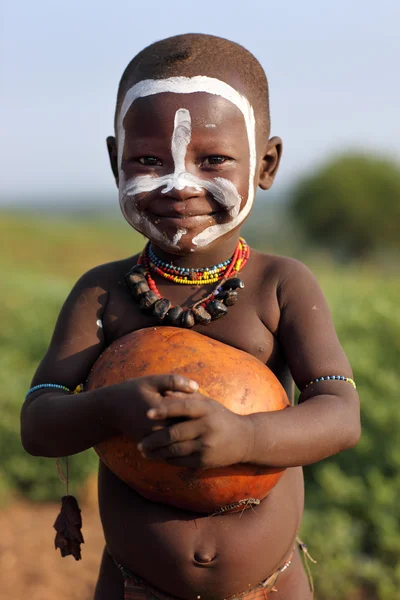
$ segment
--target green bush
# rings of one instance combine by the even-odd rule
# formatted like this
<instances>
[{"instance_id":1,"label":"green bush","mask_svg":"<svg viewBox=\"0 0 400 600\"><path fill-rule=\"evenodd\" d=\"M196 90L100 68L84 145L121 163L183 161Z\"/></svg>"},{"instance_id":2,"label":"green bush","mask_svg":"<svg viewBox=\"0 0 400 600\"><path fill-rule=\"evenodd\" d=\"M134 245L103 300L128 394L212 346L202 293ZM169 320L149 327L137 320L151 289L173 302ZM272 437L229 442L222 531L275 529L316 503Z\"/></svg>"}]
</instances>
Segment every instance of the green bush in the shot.
<instances>
[{"instance_id":1,"label":"green bush","mask_svg":"<svg viewBox=\"0 0 400 600\"><path fill-rule=\"evenodd\" d=\"M332 160L296 184L291 195L291 211L296 221L306 233L311 242L330 249L343 259L363 259L383 250L400 251L399 225L400 219L400 168L398 164L380 157L361 154L346 153Z\"/></svg>"}]
</instances>

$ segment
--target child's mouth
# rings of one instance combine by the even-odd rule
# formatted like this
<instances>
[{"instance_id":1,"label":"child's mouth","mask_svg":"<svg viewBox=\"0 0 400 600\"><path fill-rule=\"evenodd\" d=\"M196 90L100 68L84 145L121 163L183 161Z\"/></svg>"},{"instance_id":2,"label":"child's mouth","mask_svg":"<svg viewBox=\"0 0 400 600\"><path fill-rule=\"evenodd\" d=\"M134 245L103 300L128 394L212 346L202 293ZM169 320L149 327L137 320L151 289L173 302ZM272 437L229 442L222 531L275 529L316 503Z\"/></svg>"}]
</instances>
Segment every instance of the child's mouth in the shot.
<instances>
[{"instance_id":1,"label":"child's mouth","mask_svg":"<svg viewBox=\"0 0 400 600\"><path fill-rule=\"evenodd\" d=\"M164 225L172 224L187 227L192 227L209 222L212 225L215 221L215 217L218 211L215 211L210 213L197 215L190 213L185 214L175 213L171 213L167 215L161 215L152 213L152 220L155 225L163 224Z\"/></svg>"},{"instance_id":2,"label":"child's mouth","mask_svg":"<svg viewBox=\"0 0 400 600\"><path fill-rule=\"evenodd\" d=\"M165 225L169 224L182 227L193 227L205 224L215 224L215 218L219 211L219 207L207 202L194 200L173 202L164 199L163 202L154 202L152 205L148 206L146 211L151 221L156 225L160 224Z\"/></svg>"}]
</instances>

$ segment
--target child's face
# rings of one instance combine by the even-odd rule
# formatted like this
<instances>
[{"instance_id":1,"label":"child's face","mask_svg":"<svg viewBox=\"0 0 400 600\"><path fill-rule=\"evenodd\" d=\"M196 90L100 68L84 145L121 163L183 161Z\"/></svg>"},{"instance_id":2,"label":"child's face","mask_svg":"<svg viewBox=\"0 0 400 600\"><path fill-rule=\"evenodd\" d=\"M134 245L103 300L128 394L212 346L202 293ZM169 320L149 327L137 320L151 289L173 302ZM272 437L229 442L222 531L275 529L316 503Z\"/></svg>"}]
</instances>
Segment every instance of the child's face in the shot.
<instances>
[{"instance_id":1,"label":"child's face","mask_svg":"<svg viewBox=\"0 0 400 600\"><path fill-rule=\"evenodd\" d=\"M136 86L129 91L121 110L118 132L118 173L121 210L130 224L165 251L179 254L194 251L198 248L205 247L238 228L249 214L254 197L256 165L255 156L255 128L253 112L247 100L227 85L209 78L175 78L191 82L200 79L210 81L211 91L203 91L204 87L194 93L185 93L185 86L176 93L166 90L162 80L158 81L160 91L149 93L135 91ZM225 98L212 90L214 81L228 89ZM132 102L128 96L132 89L134 94Z\"/></svg>"}]
</instances>

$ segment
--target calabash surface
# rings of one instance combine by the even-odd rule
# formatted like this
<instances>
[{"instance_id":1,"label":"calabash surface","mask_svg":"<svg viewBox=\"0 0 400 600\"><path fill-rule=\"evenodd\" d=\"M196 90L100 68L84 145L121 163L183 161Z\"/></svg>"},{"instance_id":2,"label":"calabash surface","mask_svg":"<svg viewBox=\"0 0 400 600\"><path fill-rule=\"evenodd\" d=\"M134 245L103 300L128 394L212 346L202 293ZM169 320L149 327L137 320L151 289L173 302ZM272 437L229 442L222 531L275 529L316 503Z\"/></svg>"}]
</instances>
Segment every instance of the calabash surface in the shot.
<instances>
[{"instance_id":1,"label":"calabash surface","mask_svg":"<svg viewBox=\"0 0 400 600\"><path fill-rule=\"evenodd\" d=\"M135 331L119 339L107 348L96 362L91 371L85 389L93 389L118 383L131 378L168 373L181 374L198 382L202 393L221 403L230 410L241 415L280 410L290 406L287 396L277 377L260 361L251 355L191 330L180 329L173 327L155 327ZM282 469L268 468L250 464L241 464L207 470L174 466L160 461L154 461L144 458L137 449L137 442L122 433L96 445L95 450L103 462L112 472L146 498L196 512L213 513L229 505L252 499L263 500L284 473ZM245 504L240 504L238 509L242 509Z\"/></svg>"}]
</instances>

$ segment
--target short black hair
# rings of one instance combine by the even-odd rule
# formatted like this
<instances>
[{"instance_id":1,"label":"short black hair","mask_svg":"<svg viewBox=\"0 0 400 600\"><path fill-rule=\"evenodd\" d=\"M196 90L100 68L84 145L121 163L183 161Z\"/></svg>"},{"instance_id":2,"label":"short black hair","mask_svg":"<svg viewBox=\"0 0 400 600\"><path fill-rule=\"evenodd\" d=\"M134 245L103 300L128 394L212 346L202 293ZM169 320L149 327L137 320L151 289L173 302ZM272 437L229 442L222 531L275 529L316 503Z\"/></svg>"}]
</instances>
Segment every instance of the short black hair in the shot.
<instances>
[{"instance_id":1,"label":"short black hair","mask_svg":"<svg viewBox=\"0 0 400 600\"><path fill-rule=\"evenodd\" d=\"M203 34L184 34L171 37L155 42L144 49L131 60L124 71L119 84L117 98L115 117L117 118L124 97L129 88L138 82L145 79L158 79L179 76L192 77L198 75L205 75L217 78L228 83L235 81L233 86L248 99L254 108L258 125L269 136L270 122L269 94L267 77L262 67L256 58L242 46L226 39L215 36Z\"/></svg>"}]
</instances>

